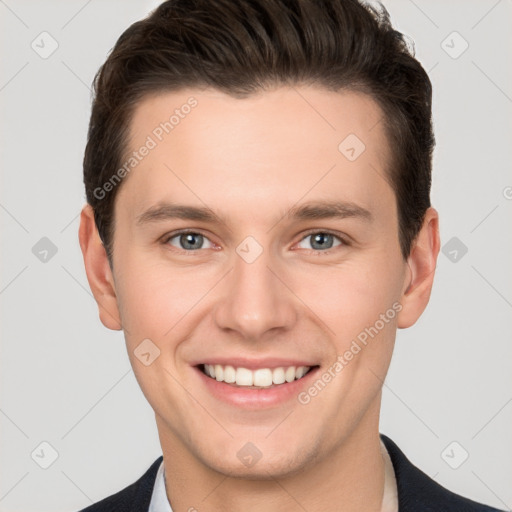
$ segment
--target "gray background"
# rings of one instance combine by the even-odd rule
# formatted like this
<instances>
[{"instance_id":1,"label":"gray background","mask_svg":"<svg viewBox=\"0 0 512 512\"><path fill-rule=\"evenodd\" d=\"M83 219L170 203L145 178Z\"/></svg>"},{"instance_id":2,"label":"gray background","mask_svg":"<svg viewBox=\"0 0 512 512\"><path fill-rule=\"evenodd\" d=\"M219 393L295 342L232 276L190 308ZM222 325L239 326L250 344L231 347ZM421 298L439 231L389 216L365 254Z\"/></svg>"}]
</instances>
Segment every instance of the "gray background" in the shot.
<instances>
[{"instance_id":1,"label":"gray background","mask_svg":"<svg viewBox=\"0 0 512 512\"><path fill-rule=\"evenodd\" d=\"M138 478L161 452L152 410L141 393L131 369L121 333L108 331L99 322L96 305L89 291L77 238L78 214L84 202L81 168L90 108L90 84L94 74L123 30L157 5L158 1L70 0L54 1L0 0L1 67L0 84L1 132L1 172L0 223L2 236L0 288L1 326L1 404L0 511L74 511L117 491ZM512 132L511 0L452 1L394 0L385 3L397 28L414 38L418 57L433 79L435 126L437 141L432 199L441 216L441 235L445 254L440 254L431 304L415 327L399 332L393 362L384 386L380 431L393 438L412 461L438 482L456 492L503 509L512 507L512 451L511 320L512 186L510 141ZM51 49L52 41L42 33L46 30L60 46L46 59L31 47L32 41L40 53ZM44 254L46 236L58 250ZM46 470L39 466L51 463L52 448L59 456Z\"/></svg>"}]
</instances>

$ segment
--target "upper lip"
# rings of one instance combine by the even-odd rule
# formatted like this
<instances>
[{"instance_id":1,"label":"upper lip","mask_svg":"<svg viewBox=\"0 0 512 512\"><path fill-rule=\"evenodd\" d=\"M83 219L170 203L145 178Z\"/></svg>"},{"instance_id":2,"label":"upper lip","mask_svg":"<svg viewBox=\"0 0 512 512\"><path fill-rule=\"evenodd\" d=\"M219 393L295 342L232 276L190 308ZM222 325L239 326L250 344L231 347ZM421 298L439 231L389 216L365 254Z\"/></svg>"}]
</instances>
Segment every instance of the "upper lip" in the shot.
<instances>
[{"instance_id":1,"label":"upper lip","mask_svg":"<svg viewBox=\"0 0 512 512\"><path fill-rule=\"evenodd\" d=\"M316 366L319 364L303 359L287 359L275 357L268 357L259 359L239 357L227 357L206 357L205 358L191 363L194 366L198 366L204 364L213 365L218 364L223 366L230 365L236 368L242 367L252 370L263 368L275 368L296 366L294 367L304 366L309 367Z\"/></svg>"}]
</instances>

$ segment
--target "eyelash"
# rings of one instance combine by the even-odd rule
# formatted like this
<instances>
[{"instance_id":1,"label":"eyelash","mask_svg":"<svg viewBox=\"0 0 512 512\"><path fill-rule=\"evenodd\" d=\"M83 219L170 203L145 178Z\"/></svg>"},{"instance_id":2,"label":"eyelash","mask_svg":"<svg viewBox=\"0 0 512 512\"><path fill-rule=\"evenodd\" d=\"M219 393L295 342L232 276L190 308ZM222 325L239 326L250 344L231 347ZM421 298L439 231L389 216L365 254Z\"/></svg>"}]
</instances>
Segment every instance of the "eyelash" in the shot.
<instances>
[{"instance_id":1,"label":"eyelash","mask_svg":"<svg viewBox=\"0 0 512 512\"><path fill-rule=\"evenodd\" d=\"M331 254L336 248L350 245L349 241L339 233L328 230L324 230L312 229L304 234L298 243L299 243L310 236L317 234L322 234L331 235L339 240L341 244L330 249L322 250L317 250L311 249L310 252L319 253L317 254L327 255ZM167 245L169 241L178 236L185 234L198 234L209 240L209 239L205 234L200 231L185 230L181 230L165 236L162 241L162 245ZM179 254L183 254L192 255L204 249L190 250L184 250L173 247L172 251L175 251Z\"/></svg>"}]
</instances>

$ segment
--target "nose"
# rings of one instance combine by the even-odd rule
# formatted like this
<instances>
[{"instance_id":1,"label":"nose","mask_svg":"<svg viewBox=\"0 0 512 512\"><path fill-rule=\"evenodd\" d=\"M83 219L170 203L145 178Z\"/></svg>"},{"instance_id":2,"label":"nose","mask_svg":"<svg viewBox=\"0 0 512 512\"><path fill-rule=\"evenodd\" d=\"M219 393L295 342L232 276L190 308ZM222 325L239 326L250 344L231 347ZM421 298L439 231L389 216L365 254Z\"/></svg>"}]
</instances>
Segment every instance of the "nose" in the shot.
<instances>
[{"instance_id":1,"label":"nose","mask_svg":"<svg viewBox=\"0 0 512 512\"><path fill-rule=\"evenodd\" d=\"M274 336L281 331L286 331L292 328L297 319L297 313L293 300L293 293L286 286L286 280L279 270L278 265L272 262L267 252L263 252L255 261L250 263L235 254L234 267L224 281L224 288L214 313L214 320L219 329L237 332L243 339L250 341L257 341L269 336Z\"/></svg>"}]
</instances>

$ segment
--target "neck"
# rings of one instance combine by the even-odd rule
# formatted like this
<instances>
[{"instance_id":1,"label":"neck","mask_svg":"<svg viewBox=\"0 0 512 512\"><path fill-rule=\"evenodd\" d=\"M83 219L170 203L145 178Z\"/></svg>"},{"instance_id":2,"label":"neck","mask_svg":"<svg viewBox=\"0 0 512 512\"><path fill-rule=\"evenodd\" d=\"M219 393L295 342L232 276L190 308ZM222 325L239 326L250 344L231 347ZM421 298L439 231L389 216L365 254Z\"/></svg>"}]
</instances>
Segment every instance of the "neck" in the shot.
<instances>
[{"instance_id":1,"label":"neck","mask_svg":"<svg viewBox=\"0 0 512 512\"><path fill-rule=\"evenodd\" d=\"M280 512L293 512L297 511L320 512L338 511L349 512L381 512L385 479L385 467L380 444L379 429L380 392L361 420L344 439L323 457L289 476L276 478L271 476L263 481L238 478L220 473L202 463L173 435L160 417L156 418L164 459L167 496L174 512L193 510L204 512L215 512L225 510Z\"/></svg>"}]
</instances>

